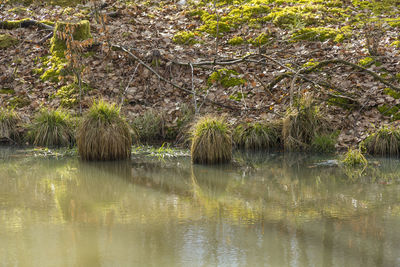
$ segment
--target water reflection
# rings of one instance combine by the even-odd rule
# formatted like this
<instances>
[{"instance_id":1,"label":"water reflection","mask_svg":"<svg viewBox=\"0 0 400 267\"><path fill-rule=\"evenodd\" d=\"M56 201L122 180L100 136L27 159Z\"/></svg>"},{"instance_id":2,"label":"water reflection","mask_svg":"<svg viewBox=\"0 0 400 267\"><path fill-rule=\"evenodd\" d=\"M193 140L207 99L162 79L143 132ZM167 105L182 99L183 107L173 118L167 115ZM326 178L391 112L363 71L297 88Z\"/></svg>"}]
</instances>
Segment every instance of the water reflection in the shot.
<instances>
[{"instance_id":1,"label":"water reflection","mask_svg":"<svg viewBox=\"0 0 400 267\"><path fill-rule=\"evenodd\" d=\"M121 162L84 163L72 158L54 159L27 157L12 151L0 151L1 158L0 165L0 257L2 265L51 266L129 266L133 265L156 266L390 266L399 265L400 231L399 160L383 160L363 172L355 180L349 180L345 169L337 167L312 167L323 158L299 154L285 155L276 154L264 155L238 154L234 164L214 167L191 165L188 159L165 161L143 159Z\"/></svg>"}]
</instances>

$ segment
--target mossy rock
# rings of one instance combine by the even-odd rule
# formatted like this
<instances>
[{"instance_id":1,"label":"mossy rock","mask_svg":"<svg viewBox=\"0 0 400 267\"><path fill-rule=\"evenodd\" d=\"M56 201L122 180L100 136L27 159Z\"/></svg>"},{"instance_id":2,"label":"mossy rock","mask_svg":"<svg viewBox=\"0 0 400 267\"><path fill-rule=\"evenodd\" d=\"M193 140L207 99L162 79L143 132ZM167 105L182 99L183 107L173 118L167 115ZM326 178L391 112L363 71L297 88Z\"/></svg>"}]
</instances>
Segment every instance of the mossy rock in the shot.
<instances>
[{"instance_id":1,"label":"mossy rock","mask_svg":"<svg viewBox=\"0 0 400 267\"><path fill-rule=\"evenodd\" d=\"M0 49L5 49L15 45L20 41L18 39L11 36L7 34L0 34Z\"/></svg>"}]
</instances>

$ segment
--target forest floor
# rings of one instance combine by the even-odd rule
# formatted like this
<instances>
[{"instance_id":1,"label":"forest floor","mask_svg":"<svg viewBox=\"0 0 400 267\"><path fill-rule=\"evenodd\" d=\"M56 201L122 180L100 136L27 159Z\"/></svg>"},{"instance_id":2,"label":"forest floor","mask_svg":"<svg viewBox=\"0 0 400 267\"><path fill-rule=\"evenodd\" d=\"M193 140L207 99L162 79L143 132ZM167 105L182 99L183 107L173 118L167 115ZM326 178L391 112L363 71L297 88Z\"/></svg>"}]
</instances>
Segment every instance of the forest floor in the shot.
<instances>
[{"instance_id":1,"label":"forest floor","mask_svg":"<svg viewBox=\"0 0 400 267\"><path fill-rule=\"evenodd\" d=\"M0 29L0 36L4 33L17 39L14 45L0 49L0 106L11 107L22 113L26 122L40 107L53 108L64 107L77 115L81 103L84 110L96 99L101 98L120 104L129 121L151 109L162 115L166 129L176 127L190 109L202 114L215 114L226 117L233 125L243 122L272 120L282 118L291 104L302 95L311 94L332 125L339 130L338 148L344 148L358 144L375 128L388 124L395 125L400 118L400 0L370 1L351 0L345 1L333 0L273 1L253 0L228 2L188 3L165 1L134 1L112 0L103 1L97 13L92 2L81 3L74 7L52 5L43 1L23 5L15 0L6 0L0 7L0 22L20 20L26 18L48 22L89 20L93 38L102 44L81 53L80 62L84 92L79 104L79 92L74 75L62 75L46 81L42 74L52 67L48 60L50 49L49 31L36 27L9 29ZM145 64L140 63L124 51L112 49L110 44L124 47ZM95 14L103 14L104 22Z\"/></svg>"}]
</instances>

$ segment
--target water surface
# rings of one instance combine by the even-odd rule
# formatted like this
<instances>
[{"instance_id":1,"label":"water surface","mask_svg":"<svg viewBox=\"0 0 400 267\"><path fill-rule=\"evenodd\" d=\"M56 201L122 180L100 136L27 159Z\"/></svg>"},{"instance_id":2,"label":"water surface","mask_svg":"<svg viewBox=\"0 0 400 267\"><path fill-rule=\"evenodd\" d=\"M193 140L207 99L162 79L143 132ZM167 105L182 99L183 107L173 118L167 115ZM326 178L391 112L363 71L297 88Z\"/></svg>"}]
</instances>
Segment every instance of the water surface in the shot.
<instances>
[{"instance_id":1,"label":"water surface","mask_svg":"<svg viewBox=\"0 0 400 267\"><path fill-rule=\"evenodd\" d=\"M0 266L400 266L400 165L398 160L379 160L376 167L356 171L337 167L319 167L320 157L303 155L262 154L256 155L236 154L234 164L214 167L192 166L188 158L162 160L145 156L135 156L131 161L121 162L84 163L73 157L60 158L36 157L29 153L0 147Z\"/></svg>"}]
</instances>

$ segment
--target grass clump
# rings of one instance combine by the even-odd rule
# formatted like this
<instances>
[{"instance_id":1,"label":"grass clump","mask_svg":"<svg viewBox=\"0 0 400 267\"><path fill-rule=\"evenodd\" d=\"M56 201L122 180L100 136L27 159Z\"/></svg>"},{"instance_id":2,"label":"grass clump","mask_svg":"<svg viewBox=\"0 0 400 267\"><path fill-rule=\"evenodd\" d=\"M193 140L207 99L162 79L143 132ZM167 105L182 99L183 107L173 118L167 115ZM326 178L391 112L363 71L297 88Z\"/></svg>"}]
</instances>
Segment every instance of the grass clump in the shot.
<instances>
[{"instance_id":1,"label":"grass clump","mask_svg":"<svg viewBox=\"0 0 400 267\"><path fill-rule=\"evenodd\" d=\"M400 130L389 127L383 127L379 129L374 133L370 134L361 144L362 149L369 154L373 155L388 156L400 156Z\"/></svg>"},{"instance_id":2,"label":"grass clump","mask_svg":"<svg viewBox=\"0 0 400 267\"><path fill-rule=\"evenodd\" d=\"M0 141L4 140L7 142L11 142L9 141L16 143L19 139L18 125L20 122L20 118L18 114L12 109L10 109L0 108Z\"/></svg>"},{"instance_id":3,"label":"grass clump","mask_svg":"<svg viewBox=\"0 0 400 267\"><path fill-rule=\"evenodd\" d=\"M137 134L136 138L141 142L148 143L153 143L161 140L164 136L164 120L162 114L154 110L150 109L134 119L132 123L132 127Z\"/></svg>"},{"instance_id":4,"label":"grass clump","mask_svg":"<svg viewBox=\"0 0 400 267\"><path fill-rule=\"evenodd\" d=\"M368 163L367 159L364 156L359 149L349 149L345 154L342 160L342 163L347 166L366 166Z\"/></svg>"},{"instance_id":5,"label":"grass clump","mask_svg":"<svg viewBox=\"0 0 400 267\"><path fill-rule=\"evenodd\" d=\"M193 163L209 164L228 163L232 158L232 141L231 132L226 122L223 119L206 116L199 119L192 129L192 136L191 155Z\"/></svg>"},{"instance_id":6,"label":"grass clump","mask_svg":"<svg viewBox=\"0 0 400 267\"><path fill-rule=\"evenodd\" d=\"M290 151L306 151L311 149L316 136L321 135L328 134L329 130L328 123L321 113L318 107L314 105L310 97L304 97L297 103L295 108L289 108L283 122L283 127L282 132L285 150Z\"/></svg>"},{"instance_id":7,"label":"grass clump","mask_svg":"<svg viewBox=\"0 0 400 267\"><path fill-rule=\"evenodd\" d=\"M30 142L34 145L39 146L54 147L65 146L72 146L75 140L74 137L74 125L72 119L68 113L62 110L55 110L47 109L43 108L36 114L31 124L28 128L28 138Z\"/></svg>"},{"instance_id":8,"label":"grass clump","mask_svg":"<svg viewBox=\"0 0 400 267\"><path fill-rule=\"evenodd\" d=\"M279 148L281 145L281 138L282 124L279 122L274 122L270 123L251 123L238 125L235 129L233 135L233 140L236 146L246 149L255 149L253 150L270 149Z\"/></svg>"},{"instance_id":9,"label":"grass clump","mask_svg":"<svg viewBox=\"0 0 400 267\"><path fill-rule=\"evenodd\" d=\"M114 104L109 104L100 99L98 102L94 102L92 106L84 117L82 122L79 127L77 134L77 142L79 154L83 160L91 161L92 160L116 160L125 159L130 157L131 147L132 142L129 127L126 121L120 114L120 109Z\"/></svg>"}]
</instances>

